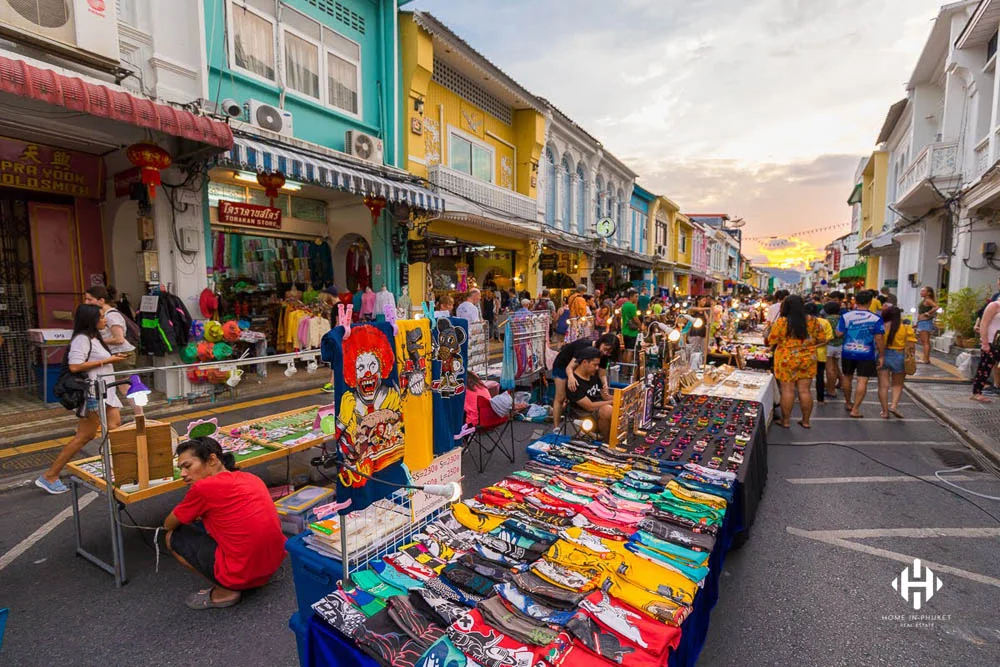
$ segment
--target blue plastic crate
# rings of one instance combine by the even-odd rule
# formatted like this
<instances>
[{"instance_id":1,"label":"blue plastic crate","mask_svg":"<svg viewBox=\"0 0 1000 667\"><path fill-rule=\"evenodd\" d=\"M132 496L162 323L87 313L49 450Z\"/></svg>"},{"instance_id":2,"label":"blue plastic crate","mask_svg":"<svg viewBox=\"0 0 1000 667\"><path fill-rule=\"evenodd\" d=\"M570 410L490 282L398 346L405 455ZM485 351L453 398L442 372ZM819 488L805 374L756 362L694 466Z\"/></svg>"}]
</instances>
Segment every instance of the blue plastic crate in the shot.
<instances>
[{"instance_id":1,"label":"blue plastic crate","mask_svg":"<svg viewBox=\"0 0 1000 667\"><path fill-rule=\"evenodd\" d=\"M307 547L303 540L306 535L311 535L310 530L287 540L286 549L291 556L292 570L298 608L298 615L304 627L313 613L311 605L335 590L337 582L344 576L340 561L325 557Z\"/></svg>"},{"instance_id":2,"label":"blue plastic crate","mask_svg":"<svg viewBox=\"0 0 1000 667\"><path fill-rule=\"evenodd\" d=\"M300 667L309 667L310 663L309 654L308 623L302 619L297 611L291 617L289 621L289 627L295 634Z\"/></svg>"},{"instance_id":3,"label":"blue plastic crate","mask_svg":"<svg viewBox=\"0 0 1000 667\"><path fill-rule=\"evenodd\" d=\"M4 642L4 636L7 620L9 613L9 609L3 608L5 609L0 609L0 648L1 650Z\"/></svg>"}]
</instances>

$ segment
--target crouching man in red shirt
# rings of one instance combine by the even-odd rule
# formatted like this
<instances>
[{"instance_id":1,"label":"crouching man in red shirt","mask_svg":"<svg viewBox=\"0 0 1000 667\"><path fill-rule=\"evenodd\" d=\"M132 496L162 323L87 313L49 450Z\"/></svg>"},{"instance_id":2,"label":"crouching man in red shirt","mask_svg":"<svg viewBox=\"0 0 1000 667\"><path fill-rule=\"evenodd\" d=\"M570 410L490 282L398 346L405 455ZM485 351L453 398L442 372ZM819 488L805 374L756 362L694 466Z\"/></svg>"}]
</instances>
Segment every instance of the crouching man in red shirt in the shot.
<instances>
[{"instance_id":1,"label":"crouching man in red shirt","mask_svg":"<svg viewBox=\"0 0 1000 667\"><path fill-rule=\"evenodd\" d=\"M185 497L164 520L167 546L180 563L207 578L214 586L190 595L185 602L189 608L198 609L229 607L239 602L242 591L264 586L281 565L285 555L285 537L282 533L277 512L263 481L254 475L238 471L232 454L223 452L218 442L208 436L181 443L177 449L178 464L184 481L190 485Z\"/></svg>"}]
</instances>

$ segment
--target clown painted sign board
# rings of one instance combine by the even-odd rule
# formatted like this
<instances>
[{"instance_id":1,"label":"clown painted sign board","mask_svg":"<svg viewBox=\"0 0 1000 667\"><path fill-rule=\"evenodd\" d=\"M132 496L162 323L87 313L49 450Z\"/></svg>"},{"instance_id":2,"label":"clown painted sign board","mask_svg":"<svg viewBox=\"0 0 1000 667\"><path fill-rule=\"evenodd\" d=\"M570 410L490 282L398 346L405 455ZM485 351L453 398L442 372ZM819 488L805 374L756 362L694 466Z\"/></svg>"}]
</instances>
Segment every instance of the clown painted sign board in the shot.
<instances>
[{"instance_id":1,"label":"clown painted sign board","mask_svg":"<svg viewBox=\"0 0 1000 667\"><path fill-rule=\"evenodd\" d=\"M379 323L352 327L348 336L342 326L336 327L323 338L322 358L341 371L334 374L334 393L336 412L336 428L334 436L340 456L351 469L343 468L338 476L337 501L352 499L351 511L365 508L374 501L389 495L394 490L390 486L371 482L365 475L400 484L408 483L409 476L403 463L405 444L403 415L392 325Z\"/></svg>"}]
</instances>

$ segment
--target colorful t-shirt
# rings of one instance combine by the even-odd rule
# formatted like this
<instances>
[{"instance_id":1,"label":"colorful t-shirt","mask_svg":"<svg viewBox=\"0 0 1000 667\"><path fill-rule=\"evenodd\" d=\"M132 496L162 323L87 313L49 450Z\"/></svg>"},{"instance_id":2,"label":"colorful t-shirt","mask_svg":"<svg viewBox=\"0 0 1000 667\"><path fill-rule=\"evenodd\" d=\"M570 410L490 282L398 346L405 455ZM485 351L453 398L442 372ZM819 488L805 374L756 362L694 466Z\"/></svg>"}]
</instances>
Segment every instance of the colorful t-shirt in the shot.
<instances>
[{"instance_id":1,"label":"colorful t-shirt","mask_svg":"<svg viewBox=\"0 0 1000 667\"><path fill-rule=\"evenodd\" d=\"M412 473L426 468L433 459L433 421L425 418L434 409L431 388L431 337L430 324L427 319L397 321L399 333L396 337L395 342L402 407L402 415L405 426L404 439L405 445L403 461Z\"/></svg>"},{"instance_id":2,"label":"colorful t-shirt","mask_svg":"<svg viewBox=\"0 0 1000 667\"><path fill-rule=\"evenodd\" d=\"M881 316L867 310L852 310L843 314L837 324L837 331L843 334L843 347L842 358L847 360L872 361L877 359L878 353L875 342L875 336L885 333L884 321Z\"/></svg>"}]
</instances>

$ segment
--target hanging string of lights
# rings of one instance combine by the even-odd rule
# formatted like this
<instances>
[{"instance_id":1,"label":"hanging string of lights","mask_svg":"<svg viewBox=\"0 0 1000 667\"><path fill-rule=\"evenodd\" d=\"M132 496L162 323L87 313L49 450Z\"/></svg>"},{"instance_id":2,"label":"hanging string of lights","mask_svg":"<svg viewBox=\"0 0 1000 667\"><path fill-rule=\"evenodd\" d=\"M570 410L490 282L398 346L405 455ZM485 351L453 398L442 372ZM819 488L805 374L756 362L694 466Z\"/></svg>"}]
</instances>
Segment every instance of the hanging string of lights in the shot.
<instances>
[{"instance_id":1,"label":"hanging string of lights","mask_svg":"<svg viewBox=\"0 0 1000 667\"><path fill-rule=\"evenodd\" d=\"M802 231L797 231L789 235L789 237L796 237L835 230L851 224L850 221L843 222ZM781 238L777 235L765 235L763 236L749 237L742 239L745 241L763 241Z\"/></svg>"}]
</instances>

